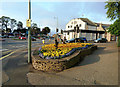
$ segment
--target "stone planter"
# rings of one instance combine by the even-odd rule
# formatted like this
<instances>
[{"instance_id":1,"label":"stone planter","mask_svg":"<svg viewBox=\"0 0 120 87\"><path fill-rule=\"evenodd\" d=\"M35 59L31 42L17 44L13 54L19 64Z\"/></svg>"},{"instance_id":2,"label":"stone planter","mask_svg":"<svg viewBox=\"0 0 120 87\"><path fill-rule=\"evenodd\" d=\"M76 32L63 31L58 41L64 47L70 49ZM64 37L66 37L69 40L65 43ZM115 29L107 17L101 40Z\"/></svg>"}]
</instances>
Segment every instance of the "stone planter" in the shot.
<instances>
[{"instance_id":1,"label":"stone planter","mask_svg":"<svg viewBox=\"0 0 120 87\"><path fill-rule=\"evenodd\" d=\"M37 70L39 70L47 72L57 72L62 71L69 68L73 66L81 60L81 58L82 58L87 55L91 54L91 53L98 48L96 47L98 46L94 45L90 47L89 47L86 49L81 50L77 50L71 55L67 57L60 59L46 59L40 58L37 51L39 50L37 48L32 54L32 63L33 67Z\"/></svg>"}]
</instances>

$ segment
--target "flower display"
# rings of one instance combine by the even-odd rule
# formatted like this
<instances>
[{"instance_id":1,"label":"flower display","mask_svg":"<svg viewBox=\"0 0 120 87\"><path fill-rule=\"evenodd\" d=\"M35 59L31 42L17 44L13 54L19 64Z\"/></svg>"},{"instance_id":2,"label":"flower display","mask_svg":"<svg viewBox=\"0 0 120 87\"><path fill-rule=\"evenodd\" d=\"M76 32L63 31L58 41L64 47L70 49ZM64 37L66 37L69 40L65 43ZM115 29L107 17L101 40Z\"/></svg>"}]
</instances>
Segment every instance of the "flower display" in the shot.
<instances>
[{"instance_id":1,"label":"flower display","mask_svg":"<svg viewBox=\"0 0 120 87\"><path fill-rule=\"evenodd\" d=\"M46 59L57 59L65 57L70 55L75 52L75 50L85 49L86 48L92 45L91 43L67 43L65 44L58 44L58 48L56 50L55 44L51 44L42 46L39 50L39 54L40 52L39 56Z\"/></svg>"}]
</instances>

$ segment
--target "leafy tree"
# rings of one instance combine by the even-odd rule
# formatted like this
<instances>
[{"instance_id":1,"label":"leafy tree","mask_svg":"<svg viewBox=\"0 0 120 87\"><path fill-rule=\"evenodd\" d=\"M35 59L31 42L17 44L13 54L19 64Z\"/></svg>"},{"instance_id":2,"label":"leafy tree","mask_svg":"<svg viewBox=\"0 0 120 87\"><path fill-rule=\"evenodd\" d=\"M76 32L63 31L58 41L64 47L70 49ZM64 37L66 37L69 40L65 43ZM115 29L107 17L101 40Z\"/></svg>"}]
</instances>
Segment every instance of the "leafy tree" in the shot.
<instances>
[{"instance_id":1,"label":"leafy tree","mask_svg":"<svg viewBox=\"0 0 120 87\"><path fill-rule=\"evenodd\" d=\"M7 32L10 33L11 33L11 28L7 28Z\"/></svg>"},{"instance_id":2,"label":"leafy tree","mask_svg":"<svg viewBox=\"0 0 120 87\"><path fill-rule=\"evenodd\" d=\"M9 31L7 30L8 28L7 27L10 20L10 17L2 16L1 18L2 26L2 30L5 25L6 31Z\"/></svg>"},{"instance_id":3,"label":"leafy tree","mask_svg":"<svg viewBox=\"0 0 120 87\"><path fill-rule=\"evenodd\" d=\"M108 30L108 32L110 32L112 34L119 36L120 34L120 19L118 19L112 24L111 24Z\"/></svg>"},{"instance_id":4,"label":"leafy tree","mask_svg":"<svg viewBox=\"0 0 120 87\"><path fill-rule=\"evenodd\" d=\"M18 21L17 25L17 29L22 29L23 27L23 23L20 21Z\"/></svg>"},{"instance_id":5,"label":"leafy tree","mask_svg":"<svg viewBox=\"0 0 120 87\"><path fill-rule=\"evenodd\" d=\"M43 27L42 33L48 35L46 34L50 33L50 28L49 27L45 27L44 29Z\"/></svg>"},{"instance_id":6,"label":"leafy tree","mask_svg":"<svg viewBox=\"0 0 120 87\"><path fill-rule=\"evenodd\" d=\"M22 28L23 30L23 23L20 21L18 21L17 26L17 32L20 33L21 31Z\"/></svg>"},{"instance_id":7,"label":"leafy tree","mask_svg":"<svg viewBox=\"0 0 120 87\"><path fill-rule=\"evenodd\" d=\"M37 29L37 24L36 23L32 23L31 29L31 33L32 35L36 35Z\"/></svg>"},{"instance_id":8,"label":"leafy tree","mask_svg":"<svg viewBox=\"0 0 120 87\"><path fill-rule=\"evenodd\" d=\"M26 30L28 29L24 28L19 31L22 33L26 33L28 31Z\"/></svg>"},{"instance_id":9,"label":"leafy tree","mask_svg":"<svg viewBox=\"0 0 120 87\"><path fill-rule=\"evenodd\" d=\"M108 19L109 17L111 21L117 18L120 18L120 1L118 2L106 2L107 4L105 7L106 10L107 8L107 12L106 12Z\"/></svg>"},{"instance_id":10,"label":"leafy tree","mask_svg":"<svg viewBox=\"0 0 120 87\"><path fill-rule=\"evenodd\" d=\"M107 8L107 12L106 12L108 19L109 17L111 21L116 20L108 29L108 33L109 31L110 33L118 36L118 46L120 46L120 24L119 26L120 22L120 1L118 2L105 2L107 3L105 7L106 10Z\"/></svg>"},{"instance_id":11,"label":"leafy tree","mask_svg":"<svg viewBox=\"0 0 120 87\"><path fill-rule=\"evenodd\" d=\"M15 19L11 19L11 24L10 24L12 32L14 28L17 24L17 21Z\"/></svg>"}]
</instances>

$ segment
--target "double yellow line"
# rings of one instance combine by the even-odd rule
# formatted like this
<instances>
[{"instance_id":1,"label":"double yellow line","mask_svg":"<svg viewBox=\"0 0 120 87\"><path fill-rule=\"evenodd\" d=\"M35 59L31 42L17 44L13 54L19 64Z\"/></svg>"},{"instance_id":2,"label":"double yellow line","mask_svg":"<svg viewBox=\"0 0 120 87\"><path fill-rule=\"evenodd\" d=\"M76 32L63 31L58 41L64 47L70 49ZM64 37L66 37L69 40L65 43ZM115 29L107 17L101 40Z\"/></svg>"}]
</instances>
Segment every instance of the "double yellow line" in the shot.
<instances>
[{"instance_id":1,"label":"double yellow line","mask_svg":"<svg viewBox=\"0 0 120 87\"><path fill-rule=\"evenodd\" d=\"M9 53L9 54L2 57L0 59L1 60L13 54L15 51L11 52L13 50L8 50L10 51L3 52L4 54L10 52L12 53Z\"/></svg>"}]
</instances>

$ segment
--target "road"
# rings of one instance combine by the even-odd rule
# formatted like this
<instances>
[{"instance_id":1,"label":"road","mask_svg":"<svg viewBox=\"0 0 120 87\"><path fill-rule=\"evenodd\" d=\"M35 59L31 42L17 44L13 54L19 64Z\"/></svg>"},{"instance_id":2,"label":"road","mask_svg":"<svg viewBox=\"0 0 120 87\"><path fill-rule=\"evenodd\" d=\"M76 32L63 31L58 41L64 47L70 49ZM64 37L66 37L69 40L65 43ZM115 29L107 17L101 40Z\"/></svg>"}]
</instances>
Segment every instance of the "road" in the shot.
<instances>
[{"instance_id":1,"label":"road","mask_svg":"<svg viewBox=\"0 0 120 87\"><path fill-rule=\"evenodd\" d=\"M17 81L16 84L22 84L27 85L27 84L29 85L28 81L27 83L26 75L24 74L28 73L29 69L29 65L27 63L27 53L28 55L27 48L27 40L15 40L11 38L6 38L5 41L2 41L0 51L2 54L1 59L0 57L0 62L2 61L1 67L2 65L2 71L1 69L3 77L2 79L2 83L8 85L13 85L16 83L13 81ZM41 39L37 39L37 41L32 41L32 51L33 51L35 47L39 47L43 44L42 43ZM49 40L47 39L46 38L45 43L49 43ZM26 78L23 78L24 77Z\"/></svg>"},{"instance_id":2,"label":"road","mask_svg":"<svg viewBox=\"0 0 120 87\"><path fill-rule=\"evenodd\" d=\"M9 39L5 42L2 43L4 43L3 45L4 49L8 49L16 52L11 55L7 57L2 60L2 67L3 73L2 71L3 79L2 78L3 85L117 85L118 81L118 51L115 42L105 43L96 43L97 46L98 44L98 50L97 50L90 55L85 57L85 59L77 65L71 68L58 73L45 73L31 69L31 65L28 65L27 62L27 41L14 41ZM34 42L32 42L32 52L35 48L36 47L40 47L42 44L38 41ZM12 46L7 46L7 44L11 45L12 43ZM22 45L26 45L24 46L22 47ZM46 42L48 42L47 40ZM20 45L21 47L19 47Z\"/></svg>"}]
</instances>

